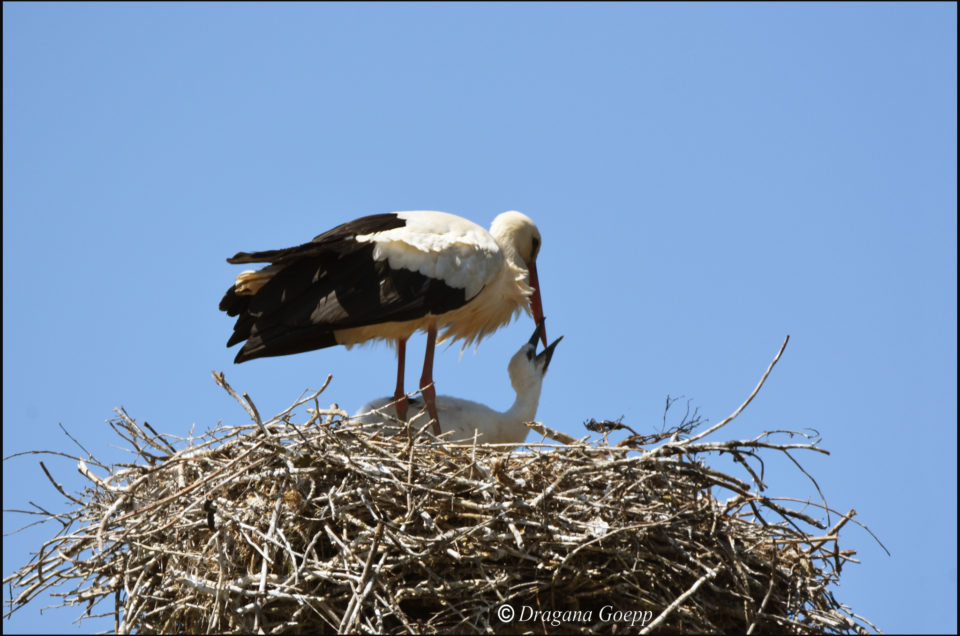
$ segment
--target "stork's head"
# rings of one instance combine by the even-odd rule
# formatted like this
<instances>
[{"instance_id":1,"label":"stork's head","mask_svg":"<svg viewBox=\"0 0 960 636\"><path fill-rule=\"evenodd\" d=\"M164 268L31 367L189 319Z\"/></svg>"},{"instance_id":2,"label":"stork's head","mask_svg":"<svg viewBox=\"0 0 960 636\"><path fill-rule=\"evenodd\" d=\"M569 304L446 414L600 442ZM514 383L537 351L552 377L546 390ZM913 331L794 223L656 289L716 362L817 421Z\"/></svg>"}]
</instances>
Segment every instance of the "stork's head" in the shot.
<instances>
[{"instance_id":1,"label":"stork's head","mask_svg":"<svg viewBox=\"0 0 960 636\"><path fill-rule=\"evenodd\" d=\"M536 265L536 261L541 245L541 237L538 229L531 219L518 211L507 211L497 216L492 223L490 232L503 248L516 254L525 266L528 272L528 282L533 291L530 297L530 309L536 324L542 327L544 320L542 300ZM547 345L546 328L542 328L540 338L546 348Z\"/></svg>"},{"instance_id":2,"label":"stork's head","mask_svg":"<svg viewBox=\"0 0 960 636\"><path fill-rule=\"evenodd\" d=\"M549 365L556 345L562 340L562 336L555 341L538 354L536 352L538 341L542 336L544 323L540 323L528 342L523 345L520 349L511 359L508 366L508 372L514 389L519 393L533 386L541 383Z\"/></svg>"}]
</instances>

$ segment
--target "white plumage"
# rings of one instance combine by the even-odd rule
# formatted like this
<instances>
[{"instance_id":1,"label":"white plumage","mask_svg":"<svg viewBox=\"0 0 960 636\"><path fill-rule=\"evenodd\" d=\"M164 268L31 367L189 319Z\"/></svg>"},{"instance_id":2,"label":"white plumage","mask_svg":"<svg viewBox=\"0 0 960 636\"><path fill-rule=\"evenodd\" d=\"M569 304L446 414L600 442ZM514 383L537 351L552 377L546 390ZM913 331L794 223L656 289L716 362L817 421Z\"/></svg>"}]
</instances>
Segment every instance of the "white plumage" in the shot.
<instances>
[{"instance_id":1,"label":"white plumage","mask_svg":"<svg viewBox=\"0 0 960 636\"><path fill-rule=\"evenodd\" d=\"M468 301L474 297L502 271L505 259L496 239L484 228L468 220L449 213L436 211L395 213L406 222L403 227L357 236L356 241L374 243L373 258L378 261L387 260L391 268L416 271L430 278L443 280L448 286L464 290Z\"/></svg>"},{"instance_id":2,"label":"white plumage","mask_svg":"<svg viewBox=\"0 0 960 636\"><path fill-rule=\"evenodd\" d=\"M533 421L536 415L543 379L559 338L538 355L536 354L537 342L542 332L542 323L530 339L511 359L508 365L508 373L516 395L513 405L505 411L500 412L478 402L442 395L436 397L436 407L442 433L450 433L444 437L447 441L472 443L476 433L477 443L488 443L520 445L525 439L529 430L523 422ZM366 426L379 428L388 434L406 433L406 426L393 417L393 397L384 397L372 401L360 408L354 417ZM415 430L427 422L425 412L421 409L409 422ZM418 408L423 405L418 401L411 399L411 406Z\"/></svg>"}]
</instances>

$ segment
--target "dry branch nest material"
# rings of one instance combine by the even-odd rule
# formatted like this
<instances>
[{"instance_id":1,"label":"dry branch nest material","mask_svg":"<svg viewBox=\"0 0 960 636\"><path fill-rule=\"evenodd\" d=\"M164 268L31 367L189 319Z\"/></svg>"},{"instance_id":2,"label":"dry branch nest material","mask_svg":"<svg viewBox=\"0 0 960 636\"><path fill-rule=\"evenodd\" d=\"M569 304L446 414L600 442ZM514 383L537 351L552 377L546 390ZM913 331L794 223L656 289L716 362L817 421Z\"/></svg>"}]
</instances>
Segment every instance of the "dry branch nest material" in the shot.
<instances>
[{"instance_id":1,"label":"dry branch nest material","mask_svg":"<svg viewBox=\"0 0 960 636\"><path fill-rule=\"evenodd\" d=\"M286 416L265 425L266 437L257 426L220 426L180 452L124 414L114 424L149 460L97 477L77 499L71 522L14 580L24 601L45 586L66 579L80 584L66 599L74 602L119 601L118 629L141 632L362 631L389 632L636 631L662 617L654 631L769 632L853 632L859 625L826 588L850 554L838 551L835 531L816 538L792 526L804 515L786 512L778 522L759 523L754 508L780 516L742 480L711 470L696 457L700 451L668 441L649 452L584 444L535 446L530 452L510 453L487 447L442 446L433 439L384 438L352 427L341 413L297 426ZM710 494L717 486L734 492L725 504ZM497 611L506 604L516 612L512 623Z\"/></svg>"},{"instance_id":2,"label":"dry branch nest material","mask_svg":"<svg viewBox=\"0 0 960 636\"><path fill-rule=\"evenodd\" d=\"M763 495L747 462L759 452L821 451L814 441L777 444L769 433L754 439L720 443L701 441L687 421L645 448L611 447L605 443L531 444L523 453L482 446L444 444L430 433L389 437L356 428L339 409L320 409L315 393L264 424L249 403L253 425L220 425L183 445L122 412L112 424L139 457L136 463L112 467L101 477L80 461L90 485L71 500L69 512L55 516L64 527L30 562L4 581L16 589L8 614L45 589L66 582L74 585L63 601L114 615L119 632L537 632L863 632L868 623L835 600L829 588L853 552L839 550L837 533L853 511L824 533L828 526ZM721 450L742 459L748 481L708 468L702 456ZM294 423L295 406L313 401L310 421Z\"/></svg>"}]
</instances>

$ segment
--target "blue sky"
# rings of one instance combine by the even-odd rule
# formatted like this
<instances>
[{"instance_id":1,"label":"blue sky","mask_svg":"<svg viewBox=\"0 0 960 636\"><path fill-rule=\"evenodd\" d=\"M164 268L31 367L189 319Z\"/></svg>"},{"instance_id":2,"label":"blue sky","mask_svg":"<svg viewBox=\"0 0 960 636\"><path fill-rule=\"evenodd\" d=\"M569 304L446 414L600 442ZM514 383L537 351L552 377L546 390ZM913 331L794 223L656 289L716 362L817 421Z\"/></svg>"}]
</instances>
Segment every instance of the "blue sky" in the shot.
<instances>
[{"instance_id":1,"label":"blue sky","mask_svg":"<svg viewBox=\"0 0 960 636\"><path fill-rule=\"evenodd\" d=\"M219 369L236 389L250 392L262 414L277 412L334 373L324 399L350 409L393 390L394 356L384 344L233 364L226 342L232 325L216 304L239 269L224 260L236 252L291 246L362 214L412 209L445 209L487 225L502 210L519 209L536 221L544 237L539 269L550 338L564 335L547 375L538 417L552 427L581 437L583 420L617 417L642 432L659 429L665 396L683 396L715 423L745 399L788 332L791 343L757 400L718 439L753 437L762 430L816 428L832 455L802 458L833 507L856 511L892 552L890 557L861 529L847 525L843 541L863 562L846 568L835 596L886 631L956 632L957 372L957 19L955 3L759 4L161 4L4 3L3 8L3 455L38 448L75 452L60 423L103 461L127 459L105 422L117 405L160 430L180 435L247 416L210 378ZM438 349L437 391L506 408L512 400L505 363L533 330L526 316L458 359L457 349ZM4 462L3 508L62 507L61 501L32 456ZM80 608L41 612L44 598L4 623L4 632L87 632L113 628L110 620L71 625ZM55 529L39 527L3 539L3 575L9 575ZM772 494L805 498L817 494L797 470L774 460L767 468ZM50 458L45 462L68 490L83 487L74 462ZM417 377L424 339L410 343L408 380ZM23 516L4 513L4 533L25 523Z\"/></svg>"}]
</instances>

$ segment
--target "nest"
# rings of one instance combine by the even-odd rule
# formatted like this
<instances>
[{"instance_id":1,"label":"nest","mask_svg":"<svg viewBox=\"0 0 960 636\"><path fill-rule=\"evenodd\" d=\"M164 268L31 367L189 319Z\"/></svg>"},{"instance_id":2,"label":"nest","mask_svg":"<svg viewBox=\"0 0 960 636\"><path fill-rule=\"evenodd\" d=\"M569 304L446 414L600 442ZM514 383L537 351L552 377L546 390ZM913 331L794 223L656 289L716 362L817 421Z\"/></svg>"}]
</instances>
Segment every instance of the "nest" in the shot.
<instances>
[{"instance_id":1,"label":"nest","mask_svg":"<svg viewBox=\"0 0 960 636\"><path fill-rule=\"evenodd\" d=\"M317 391L264 423L247 395L237 396L220 374L214 376L250 413L251 424L220 426L186 441L158 433L121 410L111 424L138 457L134 463L106 468L89 456L78 465L90 484L76 497L53 482L70 503L69 511L55 516L64 526L27 564L4 581L17 590L7 613L14 612L45 589L72 581L62 602L115 616L117 632L461 632L864 632L869 624L835 600L829 588L855 552L839 549L838 530L854 516L852 510L829 525L765 494L755 466L758 453L824 452L809 435L796 444L768 432L748 440L713 442L703 440L741 412L706 430L695 413L661 434L630 437L613 446L605 434L623 424L591 421L590 428L605 433L599 442L577 441L534 424L545 440L517 453L483 445L447 443L425 430L389 437L356 427L342 410L320 408ZM730 453L744 468L744 480L709 468L702 458L716 452ZM293 422L300 405L312 406L305 422ZM96 475L88 463L107 472Z\"/></svg>"}]
</instances>

